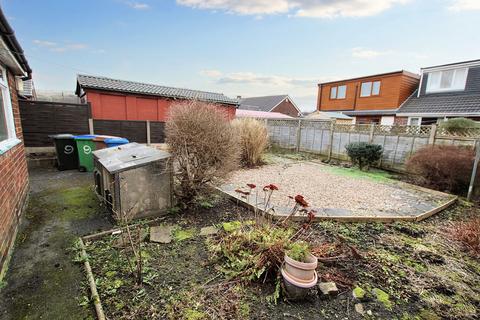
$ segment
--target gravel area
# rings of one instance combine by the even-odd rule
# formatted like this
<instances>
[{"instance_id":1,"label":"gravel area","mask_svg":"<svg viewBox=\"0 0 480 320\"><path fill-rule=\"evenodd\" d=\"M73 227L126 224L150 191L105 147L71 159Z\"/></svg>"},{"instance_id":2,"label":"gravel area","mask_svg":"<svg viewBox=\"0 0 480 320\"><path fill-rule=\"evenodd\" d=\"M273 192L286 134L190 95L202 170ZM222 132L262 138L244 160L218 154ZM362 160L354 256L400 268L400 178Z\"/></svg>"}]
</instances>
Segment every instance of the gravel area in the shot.
<instances>
[{"instance_id":1,"label":"gravel area","mask_svg":"<svg viewBox=\"0 0 480 320\"><path fill-rule=\"evenodd\" d=\"M279 190L274 192L272 196L272 204L278 207L289 207L293 204L288 197L300 194L308 201L311 207L337 210L358 215L415 215L438 206L439 202L446 199L444 197L417 190L397 181L388 179L373 179L368 177L354 176L342 173L340 168L333 168L323 164L308 162L296 162L268 165L253 169L236 171L223 188L230 191L240 187L244 187L246 183L253 183L260 187L272 183L278 186Z\"/></svg>"}]
</instances>

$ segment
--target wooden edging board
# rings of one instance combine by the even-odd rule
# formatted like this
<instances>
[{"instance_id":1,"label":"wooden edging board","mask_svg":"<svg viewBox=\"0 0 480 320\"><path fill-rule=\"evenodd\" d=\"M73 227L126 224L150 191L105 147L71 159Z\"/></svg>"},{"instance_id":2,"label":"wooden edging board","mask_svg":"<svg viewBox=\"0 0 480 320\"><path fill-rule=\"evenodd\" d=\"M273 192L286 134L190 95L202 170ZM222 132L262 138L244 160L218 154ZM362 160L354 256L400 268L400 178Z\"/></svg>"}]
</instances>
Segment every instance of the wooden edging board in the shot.
<instances>
[{"instance_id":1,"label":"wooden edging board","mask_svg":"<svg viewBox=\"0 0 480 320\"><path fill-rule=\"evenodd\" d=\"M335 216L331 215L327 216L323 216L319 215L314 218L314 221L324 221L326 220L344 222L380 222L409 221L421 221L447 208L457 201L458 197L437 191L404 183L409 186L424 192L439 195L448 196L450 199L436 207L429 210L418 215L412 216L339 216ZM251 210L255 210L255 205L247 202L243 199L229 193L217 187L216 190L229 197L229 199ZM276 215L269 212L270 210L265 211L257 205L257 211L270 216L274 219L281 219L286 217L283 215ZM306 218L303 216L293 216L292 221L302 221Z\"/></svg>"},{"instance_id":2,"label":"wooden edging board","mask_svg":"<svg viewBox=\"0 0 480 320\"><path fill-rule=\"evenodd\" d=\"M89 283L91 293L91 297L93 301L97 317L97 319L102 320L106 319L98 292L96 287L95 280L90 264L88 260L88 256L86 252L86 248L85 241L94 241L102 238L106 236L121 232L127 228L125 227L119 227L81 237L79 237L79 241L81 250L81 254L84 260L84 265L87 275L87 279ZM166 218L164 217L159 217L145 222L144 221L143 225L150 226ZM139 224L133 224L134 227Z\"/></svg>"},{"instance_id":3,"label":"wooden edging board","mask_svg":"<svg viewBox=\"0 0 480 320\"><path fill-rule=\"evenodd\" d=\"M95 308L98 320L106 320L105 316L95 282L93 274L88 258L85 245L82 238L80 236L79 241L81 249L82 258L84 259L84 264L87 275L87 278L89 283L91 294Z\"/></svg>"}]
</instances>

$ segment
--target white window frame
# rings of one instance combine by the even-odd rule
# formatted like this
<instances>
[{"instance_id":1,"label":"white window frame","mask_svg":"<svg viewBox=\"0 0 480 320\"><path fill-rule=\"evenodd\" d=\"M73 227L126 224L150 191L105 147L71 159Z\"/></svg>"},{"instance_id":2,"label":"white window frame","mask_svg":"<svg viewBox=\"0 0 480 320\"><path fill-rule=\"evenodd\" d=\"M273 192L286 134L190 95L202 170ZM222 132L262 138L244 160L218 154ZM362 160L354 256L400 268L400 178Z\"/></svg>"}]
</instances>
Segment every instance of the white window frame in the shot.
<instances>
[{"instance_id":1,"label":"white window frame","mask_svg":"<svg viewBox=\"0 0 480 320\"><path fill-rule=\"evenodd\" d=\"M362 98L366 97L379 96L381 92L381 80L376 80L372 81L369 81L361 82L360 87L360 97ZM362 94L362 88L364 84L370 84L370 89L368 93L369 94ZM374 83L379 83L379 87L378 92L377 94L373 94Z\"/></svg>"},{"instance_id":2,"label":"white window frame","mask_svg":"<svg viewBox=\"0 0 480 320\"><path fill-rule=\"evenodd\" d=\"M16 136L15 123L14 119L8 82L7 76L7 72L6 68L2 65L0 65L0 72L2 72L3 76L0 80L0 90L2 90L3 102L4 110L0 110L0 112L4 112L8 138L4 140L0 141L0 155L4 153L16 145L21 142Z\"/></svg>"},{"instance_id":3,"label":"white window frame","mask_svg":"<svg viewBox=\"0 0 480 320\"><path fill-rule=\"evenodd\" d=\"M413 125L411 124L412 120L413 119L418 119L418 125L415 126L421 126L422 118L423 117L409 117L407 123L407 125Z\"/></svg>"},{"instance_id":4,"label":"white window frame","mask_svg":"<svg viewBox=\"0 0 480 320\"><path fill-rule=\"evenodd\" d=\"M428 75L426 89L426 93L448 92L457 91L464 91L465 89L467 79L469 71L469 68L452 68L450 69L440 70L436 71L432 71L427 73ZM431 80L432 78L432 74L437 73L439 73L440 77L440 82L441 80L443 72L454 71L454 74L451 82L454 84L457 76L457 71L459 70L465 70L465 74L463 83L461 87L438 88L431 88L432 84Z\"/></svg>"},{"instance_id":5,"label":"white window frame","mask_svg":"<svg viewBox=\"0 0 480 320\"><path fill-rule=\"evenodd\" d=\"M395 122L395 116L383 116L382 115L380 124L383 125L393 126Z\"/></svg>"},{"instance_id":6,"label":"white window frame","mask_svg":"<svg viewBox=\"0 0 480 320\"><path fill-rule=\"evenodd\" d=\"M346 99L347 91L347 86L345 85L336 85L338 86L334 86L330 87L330 99L333 100L339 100ZM339 88L342 88L340 87L345 87L345 94L343 97L339 97Z\"/></svg>"}]
</instances>

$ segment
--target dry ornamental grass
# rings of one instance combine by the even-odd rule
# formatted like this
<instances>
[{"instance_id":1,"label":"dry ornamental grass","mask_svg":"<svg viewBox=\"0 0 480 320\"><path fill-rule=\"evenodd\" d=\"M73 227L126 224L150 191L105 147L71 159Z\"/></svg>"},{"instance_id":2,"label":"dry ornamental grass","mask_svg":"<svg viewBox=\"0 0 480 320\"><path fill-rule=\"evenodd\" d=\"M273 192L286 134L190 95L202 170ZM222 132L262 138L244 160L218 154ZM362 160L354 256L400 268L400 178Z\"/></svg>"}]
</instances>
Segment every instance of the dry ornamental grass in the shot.
<instances>
[{"instance_id":1,"label":"dry ornamental grass","mask_svg":"<svg viewBox=\"0 0 480 320\"><path fill-rule=\"evenodd\" d=\"M268 144L268 134L267 129L263 123L254 119L247 118L243 119L237 119L233 121L233 125L240 139L242 154L242 161L246 166L250 167L258 165L260 163L262 154L265 150Z\"/></svg>"}]
</instances>

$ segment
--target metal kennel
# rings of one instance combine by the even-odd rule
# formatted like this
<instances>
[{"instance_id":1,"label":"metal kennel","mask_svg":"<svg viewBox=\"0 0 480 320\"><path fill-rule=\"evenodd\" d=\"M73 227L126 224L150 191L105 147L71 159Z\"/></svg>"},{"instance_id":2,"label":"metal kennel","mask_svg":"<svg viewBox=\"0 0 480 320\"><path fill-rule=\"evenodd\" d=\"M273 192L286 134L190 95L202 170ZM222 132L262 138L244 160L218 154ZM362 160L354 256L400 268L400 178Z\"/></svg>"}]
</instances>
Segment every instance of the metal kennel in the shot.
<instances>
[{"instance_id":1,"label":"metal kennel","mask_svg":"<svg viewBox=\"0 0 480 320\"><path fill-rule=\"evenodd\" d=\"M111 210L117 218L134 219L160 215L168 210L172 204L172 187L173 180L171 155L167 152L135 143L130 143L125 145L94 151L94 175L96 192Z\"/></svg>"}]
</instances>

